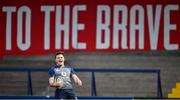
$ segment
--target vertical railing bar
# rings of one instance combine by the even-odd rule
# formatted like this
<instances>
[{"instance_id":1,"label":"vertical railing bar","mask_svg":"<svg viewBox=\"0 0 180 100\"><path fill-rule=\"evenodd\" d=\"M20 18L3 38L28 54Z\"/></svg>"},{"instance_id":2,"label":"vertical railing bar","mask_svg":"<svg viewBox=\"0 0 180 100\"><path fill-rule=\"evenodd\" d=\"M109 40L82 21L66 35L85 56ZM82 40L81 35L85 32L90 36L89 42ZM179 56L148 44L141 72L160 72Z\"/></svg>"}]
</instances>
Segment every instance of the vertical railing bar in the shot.
<instances>
[{"instance_id":1,"label":"vertical railing bar","mask_svg":"<svg viewBox=\"0 0 180 100\"><path fill-rule=\"evenodd\" d=\"M158 98L163 98L162 90L161 81L160 75L160 71L158 71Z\"/></svg>"},{"instance_id":2,"label":"vertical railing bar","mask_svg":"<svg viewBox=\"0 0 180 100\"><path fill-rule=\"evenodd\" d=\"M97 96L96 91L96 85L95 76L95 72L93 70L92 75L92 83L91 96Z\"/></svg>"},{"instance_id":3,"label":"vertical railing bar","mask_svg":"<svg viewBox=\"0 0 180 100\"><path fill-rule=\"evenodd\" d=\"M32 71L28 70L28 81L27 85L28 83L27 89L28 87L27 92L28 90L28 95L32 95L31 96L33 95L32 88L32 83L31 76L31 72Z\"/></svg>"}]
</instances>

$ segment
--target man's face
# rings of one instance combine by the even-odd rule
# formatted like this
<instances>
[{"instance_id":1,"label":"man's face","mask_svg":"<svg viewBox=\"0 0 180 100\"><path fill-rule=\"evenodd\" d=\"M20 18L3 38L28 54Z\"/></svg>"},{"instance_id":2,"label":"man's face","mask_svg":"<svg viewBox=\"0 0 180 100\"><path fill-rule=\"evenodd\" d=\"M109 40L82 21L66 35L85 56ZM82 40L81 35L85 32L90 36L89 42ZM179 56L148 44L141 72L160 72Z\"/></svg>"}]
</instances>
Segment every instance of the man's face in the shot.
<instances>
[{"instance_id":1,"label":"man's face","mask_svg":"<svg viewBox=\"0 0 180 100\"><path fill-rule=\"evenodd\" d=\"M64 65L65 58L64 57L62 54L58 54L60 55L56 55L56 57L55 61L58 66L60 66Z\"/></svg>"}]
</instances>

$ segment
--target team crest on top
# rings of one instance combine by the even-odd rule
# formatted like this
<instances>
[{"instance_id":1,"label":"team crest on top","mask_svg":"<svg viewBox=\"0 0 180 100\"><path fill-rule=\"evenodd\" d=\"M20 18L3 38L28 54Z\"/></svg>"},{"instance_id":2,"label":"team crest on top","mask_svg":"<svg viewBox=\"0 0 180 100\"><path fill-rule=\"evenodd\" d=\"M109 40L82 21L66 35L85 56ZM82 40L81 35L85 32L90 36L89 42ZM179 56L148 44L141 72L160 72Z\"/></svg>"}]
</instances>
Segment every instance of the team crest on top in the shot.
<instances>
[{"instance_id":1,"label":"team crest on top","mask_svg":"<svg viewBox=\"0 0 180 100\"><path fill-rule=\"evenodd\" d=\"M61 73L62 76L66 77L67 75L66 71L63 70Z\"/></svg>"}]
</instances>

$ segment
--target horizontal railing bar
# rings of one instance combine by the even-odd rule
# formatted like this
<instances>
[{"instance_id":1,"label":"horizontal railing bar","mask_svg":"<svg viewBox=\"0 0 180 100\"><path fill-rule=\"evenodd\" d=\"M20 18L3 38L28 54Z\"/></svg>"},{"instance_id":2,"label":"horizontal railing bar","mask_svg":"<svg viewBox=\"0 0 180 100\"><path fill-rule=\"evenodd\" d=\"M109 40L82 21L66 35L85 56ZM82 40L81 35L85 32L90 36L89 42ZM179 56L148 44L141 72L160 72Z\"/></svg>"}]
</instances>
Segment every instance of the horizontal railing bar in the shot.
<instances>
[{"instance_id":1,"label":"horizontal railing bar","mask_svg":"<svg viewBox=\"0 0 180 100\"><path fill-rule=\"evenodd\" d=\"M160 69L75 69L77 68L73 69L78 72L126 72L141 73L159 73L160 71ZM47 71L50 69L46 68L0 68L0 71L7 71L5 72L12 71L21 71L19 72L23 71L21 72L28 71L34 71L32 72L41 71Z\"/></svg>"},{"instance_id":2,"label":"horizontal railing bar","mask_svg":"<svg viewBox=\"0 0 180 100\"><path fill-rule=\"evenodd\" d=\"M75 71L82 72L128 72L141 73L156 73L160 72L160 69L75 69Z\"/></svg>"}]
</instances>

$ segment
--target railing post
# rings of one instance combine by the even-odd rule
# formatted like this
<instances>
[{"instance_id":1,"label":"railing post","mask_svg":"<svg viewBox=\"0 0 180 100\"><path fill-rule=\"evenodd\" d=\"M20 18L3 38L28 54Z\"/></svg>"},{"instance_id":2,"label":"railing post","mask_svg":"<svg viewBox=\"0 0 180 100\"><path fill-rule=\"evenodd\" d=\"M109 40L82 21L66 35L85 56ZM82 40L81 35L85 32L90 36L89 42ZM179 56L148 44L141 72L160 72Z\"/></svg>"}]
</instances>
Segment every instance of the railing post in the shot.
<instances>
[{"instance_id":1,"label":"railing post","mask_svg":"<svg viewBox=\"0 0 180 100\"><path fill-rule=\"evenodd\" d=\"M96 92L96 85L95 78L95 74L96 73L92 72L92 82L91 80L92 84L91 91L91 96L96 96L97 95Z\"/></svg>"},{"instance_id":2,"label":"railing post","mask_svg":"<svg viewBox=\"0 0 180 100\"><path fill-rule=\"evenodd\" d=\"M158 80L157 82L158 86L158 92L157 90L158 93L157 94L158 98L163 98L162 89L161 84L160 71L159 69L158 74L158 78L157 76Z\"/></svg>"},{"instance_id":3,"label":"railing post","mask_svg":"<svg viewBox=\"0 0 180 100\"><path fill-rule=\"evenodd\" d=\"M27 89L28 87L27 93L28 91L28 95L33 95L32 90L32 83L31 76L31 72L32 71L28 70L28 82L27 85L28 83Z\"/></svg>"}]
</instances>

